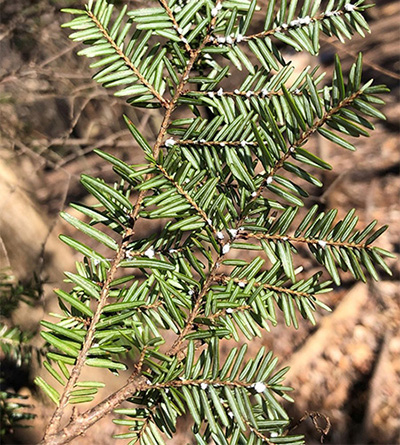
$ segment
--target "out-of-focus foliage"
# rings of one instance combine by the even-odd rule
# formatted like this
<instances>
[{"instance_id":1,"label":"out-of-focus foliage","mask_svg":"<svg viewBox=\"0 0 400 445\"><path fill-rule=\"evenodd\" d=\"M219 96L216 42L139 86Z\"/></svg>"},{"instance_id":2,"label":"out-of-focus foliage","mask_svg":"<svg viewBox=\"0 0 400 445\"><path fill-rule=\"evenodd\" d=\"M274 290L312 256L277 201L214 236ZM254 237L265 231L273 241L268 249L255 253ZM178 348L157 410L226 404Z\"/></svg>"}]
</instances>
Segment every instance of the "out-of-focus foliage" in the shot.
<instances>
[{"instance_id":1,"label":"out-of-focus foliage","mask_svg":"<svg viewBox=\"0 0 400 445\"><path fill-rule=\"evenodd\" d=\"M16 428L25 428L29 426L23 421L35 419L36 415L31 412L33 407L33 406L24 402L28 397L13 392L0 390L0 436L1 438L8 434L13 433ZM4 383L0 379L0 384Z\"/></svg>"},{"instance_id":2,"label":"out-of-focus foliage","mask_svg":"<svg viewBox=\"0 0 400 445\"><path fill-rule=\"evenodd\" d=\"M26 332L19 327L12 324L12 316L21 304L32 305L40 299L42 292L42 287L40 282L36 278L33 282L26 285L16 282L13 276L7 270L0 273L0 306L1 310L0 319L0 345L2 361L7 360L9 365L5 371L3 367L1 371L0 384L2 389L0 391L0 423L1 427L0 431L1 437L12 432L17 428L29 426L23 421L33 419L36 415L30 412L32 405L21 402L28 397L3 389L8 387L8 382L12 376L6 374L13 367L19 368L28 366L34 358L41 362L42 351L31 344L30 342L35 332Z\"/></svg>"}]
</instances>

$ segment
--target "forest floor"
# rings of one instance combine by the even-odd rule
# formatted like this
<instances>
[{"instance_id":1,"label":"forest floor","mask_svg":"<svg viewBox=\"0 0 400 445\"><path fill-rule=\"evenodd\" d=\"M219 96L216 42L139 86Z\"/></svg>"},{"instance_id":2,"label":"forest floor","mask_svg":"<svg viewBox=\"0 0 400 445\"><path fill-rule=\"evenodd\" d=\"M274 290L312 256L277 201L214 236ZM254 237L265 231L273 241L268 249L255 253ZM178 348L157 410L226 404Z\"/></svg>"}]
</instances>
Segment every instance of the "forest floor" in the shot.
<instances>
[{"instance_id":1,"label":"forest floor","mask_svg":"<svg viewBox=\"0 0 400 445\"><path fill-rule=\"evenodd\" d=\"M63 270L72 270L77 257L57 239L59 233L72 234L71 228L65 225L57 215L73 201L87 202L88 198L79 182L80 173L100 175L110 183L115 179L112 170L93 154L93 148L101 148L132 163L141 162L141 152L133 142L120 116L125 112L152 141L162 118L154 111L136 111L94 82L88 61L75 56L77 45L68 40L66 31L59 27L65 18L58 9L73 2L34 0L1 1L0 50L2 61L0 72L0 269L9 268L19 281L27 283L37 274L43 281L43 295L34 307L21 306L10 321L34 332L48 308L55 308L53 288L62 285ZM340 288L324 297L333 310L331 314L319 316L316 328L301 322L298 330L278 326L250 346L256 350L262 344L275 352L282 364L291 366L287 381L294 389L295 408L288 407L291 416L298 420L314 412L295 430L308 433L309 443L319 442L325 419L329 418L331 428L324 442L328 444L400 444L400 316L399 263L392 261L393 277L383 277L379 283L357 284L345 274ZM365 80L372 78L391 87L391 92L384 97L386 104L382 109L388 120L379 122L369 138L356 140L357 152L349 153L319 138L313 140L315 150L334 167L324 175L325 188L321 193L314 191L310 205L316 202L326 208L340 208L339 216L356 207L361 226L374 219L391 227L382 237L380 246L399 255L400 247L400 177L399 173L400 75L400 1L380 0L369 13L372 33L363 39L357 37L343 45L329 38L324 38L319 61L295 53L286 55L299 67L319 63L328 73L332 72L334 53L339 53L346 73L360 49L364 52ZM30 368L18 369L4 362L2 370L9 388L29 396L38 416L32 423L33 427L19 432L8 439L7 443L37 443L54 407L48 405L31 383L35 374L44 372L34 364ZM108 418L93 427L84 438L74 440L73 444L110 443L110 434L118 430ZM176 444L191 443L183 418ZM155 222L142 228L143 232L158 230ZM306 257L304 267L310 272L315 265ZM35 344L40 345L40 337L35 337Z\"/></svg>"}]
</instances>

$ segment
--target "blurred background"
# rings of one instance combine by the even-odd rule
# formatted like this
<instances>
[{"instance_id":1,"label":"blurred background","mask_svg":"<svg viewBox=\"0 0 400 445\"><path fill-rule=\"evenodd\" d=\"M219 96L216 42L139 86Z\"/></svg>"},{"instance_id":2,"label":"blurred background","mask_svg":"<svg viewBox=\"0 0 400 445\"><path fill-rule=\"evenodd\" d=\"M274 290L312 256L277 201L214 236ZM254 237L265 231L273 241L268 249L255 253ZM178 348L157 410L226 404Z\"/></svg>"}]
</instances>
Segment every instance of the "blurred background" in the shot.
<instances>
[{"instance_id":1,"label":"blurred background","mask_svg":"<svg viewBox=\"0 0 400 445\"><path fill-rule=\"evenodd\" d=\"M35 388L32 382L35 376L43 373L37 359L42 342L37 334L40 320L58 307L51 289L63 285L63 270L72 270L79 257L57 239L60 233L72 234L71 229L57 215L62 210L68 210L71 201L88 202L88 197L79 182L80 173L98 175L110 183L115 179L112 169L91 152L95 148L101 148L131 163L143 161L142 153L132 139L122 120L123 112L129 116L150 141L154 141L162 118L156 110L136 110L91 80L90 60L76 57L77 44L68 41L67 32L59 26L69 18L58 11L63 7L80 7L82 2L69 0L0 0L0 132L0 287L1 321L0 334L2 431L5 444L31 444L39 441L53 408ZM292 366L286 382L294 387L295 405L287 407L299 432L307 433L310 443L319 442L328 418L331 428L325 439L326 444L400 444L400 317L399 264L392 260L393 278L383 275L380 283L355 284L350 276L343 275L343 285L323 299L334 311L330 314L320 314L316 328L301 322L298 330L280 325L251 344L250 354L262 344L279 356L281 366ZM384 83L391 88L383 108L388 120L376 123L376 129L369 138L357 140L357 152L349 153L315 136L307 147L333 165L333 171L323 174L324 190L310 190L309 206L317 202L324 208L339 208L339 217L355 207L362 226L374 219L391 227L379 241L380 246L398 254L400 243L400 208L399 143L400 3L396 0L376 0L377 6L367 11L372 33L364 39L356 37L342 45L337 40L322 36L321 54L318 61L305 54L286 53L298 69L319 64L330 82L334 53L340 54L345 73L361 49L364 53L364 81L374 78L376 83ZM74 440L74 444L110 444L117 428L108 417L95 425L84 437ZM4 412L6 392L16 401L29 405L23 412L36 414L35 418L21 423L32 426L26 430L7 426L12 413ZM183 418L175 444L193 443ZM107 374L108 390L116 388L121 380ZM303 267L312 272L315 265L305 252ZM158 222L141 226L144 234L157 230ZM262 10L256 17L253 26L255 31L263 26ZM133 8L151 4L141 0L128 2ZM225 343L224 348L228 352L233 344ZM269 0L259 0L262 8Z\"/></svg>"}]
</instances>

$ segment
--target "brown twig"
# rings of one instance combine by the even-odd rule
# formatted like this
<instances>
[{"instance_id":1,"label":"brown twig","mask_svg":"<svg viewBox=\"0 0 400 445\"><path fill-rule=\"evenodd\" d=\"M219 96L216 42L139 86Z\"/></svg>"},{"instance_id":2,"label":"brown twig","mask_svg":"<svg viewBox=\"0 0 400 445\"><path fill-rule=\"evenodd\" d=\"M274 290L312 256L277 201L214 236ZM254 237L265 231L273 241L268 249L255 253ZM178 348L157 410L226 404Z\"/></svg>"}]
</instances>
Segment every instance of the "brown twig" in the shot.
<instances>
[{"instance_id":1,"label":"brown twig","mask_svg":"<svg viewBox=\"0 0 400 445\"><path fill-rule=\"evenodd\" d=\"M181 332L169 350L167 354L171 356L176 354L180 348L182 343L185 339L185 337L191 330L193 326L194 321L198 314L204 297L213 281L215 280L215 276L220 265L220 262L224 255L220 255L216 261L211 269L202 289L197 296L193 305L193 307L186 320L184 329Z\"/></svg>"},{"instance_id":2,"label":"brown twig","mask_svg":"<svg viewBox=\"0 0 400 445\"><path fill-rule=\"evenodd\" d=\"M288 430L288 434L289 433L298 428L300 425L302 423L309 418L310 418L317 432L321 435L320 440L323 444L324 439L328 434L331 428L331 422L329 417L324 414L314 411L309 412L305 411L304 416L294 425ZM320 418L325 422L324 426L319 424Z\"/></svg>"},{"instance_id":3,"label":"brown twig","mask_svg":"<svg viewBox=\"0 0 400 445\"><path fill-rule=\"evenodd\" d=\"M178 145L192 145L211 146L219 146L223 147L226 146L235 147L239 147L243 144L242 143L241 141L218 141L214 140L208 141L202 141L189 139L187 140L177 140L176 143ZM247 142L246 140L245 145L252 146L258 146L258 142L252 141Z\"/></svg>"},{"instance_id":4,"label":"brown twig","mask_svg":"<svg viewBox=\"0 0 400 445\"><path fill-rule=\"evenodd\" d=\"M306 292L302 292L290 289L290 288L273 285L266 283L255 282L251 284L255 287L262 287L266 289L272 290L278 293L286 294L299 297L304 297L309 298L315 295ZM232 281L236 283L243 283L247 285L248 281L243 279L231 278L227 276L223 275L215 276L215 281L220 282L228 283L228 282Z\"/></svg>"},{"instance_id":5,"label":"brown twig","mask_svg":"<svg viewBox=\"0 0 400 445\"><path fill-rule=\"evenodd\" d=\"M181 379L177 380L169 381L154 384L148 383L148 389L152 389L175 388L185 386L200 386L204 384L217 387L222 386L237 388L251 388L253 384L248 382L245 382L241 380L229 380L211 379L213 380L205 379ZM266 389L271 387L265 383Z\"/></svg>"},{"instance_id":6,"label":"brown twig","mask_svg":"<svg viewBox=\"0 0 400 445\"><path fill-rule=\"evenodd\" d=\"M263 38L268 36L276 34L278 32L285 32L289 29L294 29L299 26L303 27L309 25L293 25L293 26L289 23L284 26L281 25L275 28L263 31L247 36L243 36L242 41L247 41L255 39ZM310 23L311 23L329 19L329 14L321 13L308 19ZM347 12L342 10L338 10L333 12L337 16L345 15Z\"/></svg>"},{"instance_id":7,"label":"brown twig","mask_svg":"<svg viewBox=\"0 0 400 445\"><path fill-rule=\"evenodd\" d=\"M364 244L328 240L324 240L314 239L302 237L297 237L285 235L270 235L263 233L241 232L236 237L246 239L250 238L272 240L279 241L283 241L292 243L302 243L310 245L319 245L322 240L325 246L329 246L342 247L358 249L364 249L369 247Z\"/></svg>"},{"instance_id":8,"label":"brown twig","mask_svg":"<svg viewBox=\"0 0 400 445\"><path fill-rule=\"evenodd\" d=\"M133 395L137 392L142 390L147 389L146 379L142 376L135 377L137 378L132 379L124 386L112 394L100 403L94 407L81 414L77 419L72 420L59 432L46 436L44 440L38 445L60 445L68 443L76 437L82 434L92 425L112 411L117 406Z\"/></svg>"},{"instance_id":9,"label":"brown twig","mask_svg":"<svg viewBox=\"0 0 400 445\"><path fill-rule=\"evenodd\" d=\"M209 315L205 317L208 320L214 320L219 318L224 315L227 315L228 313L232 314L232 313L245 311L247 310L251 310L252 307L248 305L242 305L237 307L229 308L230 310L231 308L230 312L227 311L228 308L221 309L221 310L215 313ZM199 324L203 324L200 321ZM218 277L216 277L217 281Z\"/></svg>"},{"instance_id":10,"label":"brown twig","mask_svg":"<svg viewBox=\"0 0 400 445\"><path fill-rule=\"evenodd\" d=\"M159 2L165 10L169 17L173 23L173 26L180 38L184 43L186 51L190 54L191 54L192 50L188 42L183 35L179 26L178 22L177 22L173 13L168 4L165 0L159 0Z\"/></svg>"},{"instance_id":11,"label":"brown twig","mask_svg":"<svg viewBox=\"0 0 400 445\"><path fill-rule=\"evenodd\" d=\"M254 96L257 97L268 98L274 96L282 96L284 92L278 91L269 91L261 89L263 90L250 91L252 90L246 91L238 91L240 90L234 91L186 91L184 95L193 96L201 96L220 97L225 96L232 97L236 97L238 96L250 98ZM303 92L299 91L296 95L301 96Z\"/></svg>"}]
</instances>

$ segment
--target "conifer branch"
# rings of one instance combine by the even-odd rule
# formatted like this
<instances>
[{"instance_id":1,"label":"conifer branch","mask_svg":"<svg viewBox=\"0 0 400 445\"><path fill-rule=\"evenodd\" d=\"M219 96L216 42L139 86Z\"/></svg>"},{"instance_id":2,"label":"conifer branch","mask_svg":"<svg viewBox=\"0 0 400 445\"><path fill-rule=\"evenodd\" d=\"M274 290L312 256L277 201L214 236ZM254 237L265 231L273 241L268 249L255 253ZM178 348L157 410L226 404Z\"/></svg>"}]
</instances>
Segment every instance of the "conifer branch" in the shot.
<instances>
[{"instance_id":1,"label":"conifer branch","mask_svg":"<svg viewBox=\"0 0 400 445\"><path fill-rule=\"evenodd\" d=\"M172 176L168 173L162 165L156 164L157 169L162 173L165 177L176 189L178 193L184 197L187 201L197 212L201 217L204 221L210 228L217 238L217 229L212 225L211 220L208 216L203 209L201 209L188 193L184 190L182 186L176 182Z\"/></svg>"},{"instance_id":2,"label":"conifer branch","mask_svg":"<svg viewBox=\"0 0 400 445\"><path fill-rule=\"evenodd\" d=\"M272 36L279 32L287 32L292 29L296 29L310 26L314 23L322 21L331 19L332 17L336 17L343 16L357 10L357 8L355 7L348 6L348 10L337 10L318 14L312 17L307 16L292 20L290 23L283 23L276 27L272 29L259 32L251 35L243 36L239 41L244 42L251 40L264 38L268 36Z\"/></svg>"},{"instance_id":3,"label":"conifer branch","mask_svg":"<svg viewBox=\"0 0 400 445\"><path fill-rule=\"evenodd\" d=\"M271 235L263 233L249 232L241 231L237 237L245 239L254 238L259 240L263 239L267 240L282 241L292 243L301 243L303 244L321 246L321 243L324 247L328 246L341 247L356 249L367 249L371 247L363 243L359 243L340 241L335 241L327 239L317 239L302 237L298 237L287 235Z\"/></svg>"},{"instance_id":4,"label":"conifer branch","mask_svg":"<svg viewBox=\"0 0 400 445\"><path fill-rule=\"evenodd\" d=\"M47 427L44 438L44 443L50 445L67 442L56 442L51 438L56 435L60 425L62 415L70 397L71 392L80 375L89 351L92 346L97 324L108 299L110 287L120 263L125 258L128 241L124 238L118 248L100 295L100 299L86 335L84 342L70 376L61 396L59 403ZM186 68L174 95L167 108L153 149L153 157L157 159L161 148L164 137L170 124L172 114L188 80L191 71L204 46L206 45L210 35L207 33L206 37L196 50L192 52ZM110 411L122 401L117 396L113 398L113 405L111 409L106 401L101 405L96 413L88 413L87 418L91 419L95 418L94 422L88 421L85 425L87 428L103 416L106 409ZM141 191L138 197L131 216L134 224L127 234L128 239L133 233L133 228L139 214L140 207L147 191ZM83 427L77 427L76 422L65 428L61 435L65 437L76 437L78 431ZM115 49L119 50L110 37L108 39L106 31L90 11L88 13L105 36ZM176 340L172 347L170 352L177 350L186 333ZM195 304L193 312L195 314L200 304L200 297L198 303ZM214 26L217 17L214 17L210 23L210 28ZM134 388L135 393L137 389L133 382L129 382ZM189 320L189 330L193 321ZM213 280L210 274L209 281ZM148 179L152 175L147 175Z\"/></svg>"},{"instance_id":5,"label":"conifer branch","mask_svg":"<svg viewBox=\"0 0 400 445\"><path fill-rule=\"evenodd\" d=\"M99 20L91 11L87 11L88 16L91 18L99 30L107 41L113 48L120 58L124 61L126 65L150 91L157 99L164 108L168 108L169 104L167 100L161 95L157 92L153 85L151 85L145 77L141 74L139 70L131 61L111 37L108 32L103 26Z\"/></svg>"},{"instance_id":6,"label":"conifer branch","mask_svg":"<svg viewBox=\"0 0 400 445\"><path fill-rule=\"evenodd\" d=\"M131 397L139 391L145 390L147 387L145 376L138 376L128 382L128 383L98 404L94 407L81 414L75 419L71 419L69 423L60 431L49 431L43 440L39 445L62 445L68 443L85 432L89 428L99 420L108 414L123 402Z\"/></svg>"},{"instance_id":7,"label":"conifer branch","mask_svg":"<svg viewBox=\"0 0 400 445\"><path fill-rule=\"evenodd\" d=\"M273 168L269 171L266 179L252 196L252 202L256 201L263 191L266 184L268 185L273 179L273 176L283 167L285 162L296 152L296 149L302 147L317 130L325 125L328 120L345 108L351 105L357 98L363 94L363 90L359 90L343 100L337 105L325 113L321 118L316 120L312 126L308 130L304 131L298 139L288 147L286 151L276 163Z\"/></svg>"},{"instance_id":8,"label":"conifer branch","mask_svg":"<svg viewBox=\"0 0 400 445\"><path fill-rule=\"evenodd\" d=\"M45 441L50 437L56 433L59 428L62 416L70 398L71 392L80 376L83 367L87 358L89 350L92 346L97 324L98 324L103 309L107 302L109 294L111 281L113 281L118 268L119 264L125 255L124 250L124 245L126 245L126 241L123 241L119 247L110 269L106 280L102 288L100 299L93 317L90 323L85 339L69 378L61 396L57 407L49 423L45 433Z\"/></svg>"},{"instance_id":9,"label":"conifer branch","mask_svg":"<svg viewBox=\"0 0 400 445\"><path fill-rule=\"evenodd\" d=\"M49 361L59 365L62 375L49 363L45 366L53 378L64 385L61 395L41 377L37 383L57 405L42 445L68 443L126 400L135 408L115 411L129 417L115 422L131 426L129 433L120 435L141 443L160 443L158 429L172 438L177 417L187 410L192 415L196 438L205 442L220 437L275 443L274 436L287 438L288 416L276 398L291 390L280 384L287 368L272 374L277 360L263 349L245 363L245 346L233 349L220 367L220 340L244 335L250 340L276 323L275 306L282 310L286 324L297 326L297 312L314 324L316 306L329 310L316 296L327 291L331 282L320 282L321 271L307 279L297 279L293 263L294 243L306 244L318 262L324 265L336 284L340 284L337 266L365 281L362 265L376 280L375 264L391 273L383 258L391 254L371 245L386 229L385 225L373 233L376 220L361 231L353 232L358 220L353 210L333 226L337 211L319 212L314 205L291 236L292 224L302 200L294 195L308 196L295 182L275 174L282 168L315 185L322 184L302 168L287 161L292 155L296 161L326 169L330 165L301 148L316 131L344 148L354 149L353 145L323 126L327 125L342 134L368 135L361 127L372 128L365 116L382 118L382 114L372 104L381 103L375 95L387 91L381 86L361 85L361 55L351 69L348 86L344 84L340 61L336 59L332 88L326 87L322 98L317 86L322 77L304 70L289 88L284 86L291 74L278 49L266 37L273 35L288 45L315 54L319 48L318 30L341 38L368 28L361 14L369 5L338 2L339 9L316 14L319 3L306 2L300 15L309 15L292 20L296 8L283 6L276 19L272 2L267 11L266 26L276 28L246 36L257 2L244 2L239 9L231 4L192 2L180 9L160 0L161 8L149 8L126 13L126 6L109 27L114 5L104 0L92 0L86 11L65 10L77 16L65 26L78 30L70 37L92 45L79 54L102 58L91 66L101 69L94 78L106 86L129 85L115 94L133 96L127 102L140 107L165 109L155 142L151 145L127 117L128 128L146 156L146 165L130 165L108 153L95 152L112 165L121 182L113 187L100 179L84 175L81 182L103 207L74 206L90 220L89 224L66 214L62 215L72 226L112 251L109 259L72 237L61 236L63 241L87 258L77 265L77 274L66 272L74 287L69 293L57 290L64 316L58 323L42 322L48 331L41 334L53 349L48 354ZM122 355L132 347L138 351L139 359L125 385L80 416L73 415L65 427L60 427L66 404L91 402L102 383L79 381L84 365L117 371L128 368ZM239 90L225 91L218 85L230 70L212 55L227 57L240 70L244 66L249 73ZM133 238L138 218L168 219L158 236L151 235L138 240ZM252 260L225 257L232 249L259 250L276 259L269 271L262 269L266 259L254 254ZM263 67L259 70L237 46L244 41ZM283 199L284 203L258 199L266 186ZM142 279L117 273L125 267L142 270ZM179 104L186 104L192 115L172 119ZM170 346L161 347L165 340L162 329L169 329L176 335ZM188 91L188 82L206 85L211 91ZM154 35L166 38L168 43L147 44ZM220 273L221 264L234 268L230 277ZM270 205L282 212L278 218L270 214ZM260 245L236 240L257 239ZM207 107L211 116L205 117L200 107ZM303 443L302 436L294 436L293 443ZM133 22L137 29L127 38ZM278 74L267 78L273 68ZM348 13L353 21L342 20ZM311 25L308 33L300 29ZM282 188L270 184L275 180ZM98 229L103 224L109 231Z\"/></svg>"},{"instance_id":10,"label":"conifer branch","mask_svg":"<svg viewBox=\"0 0 400 445\"><path fill-rule=\"evenodd\" d=\"M93 408L89 409L67 424L65 428L59 432L48 436L39 445L62 445L68 443L76 437L81 435L96 422L108 414L126 400L133 396L138 392L152 389L177 388L184 386L194 385L199 386L203 385L224 386L236 388L253 388L254 384L241 381L223 381L218 379L184 380L179 380L163 383L151 384L144 376L138 376L129 380L127 384L115 392ZM264 384L267 390L268 385Z\"/></svg>"}]
</instances>

